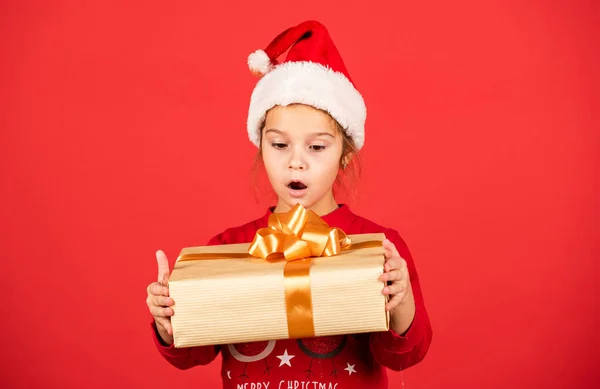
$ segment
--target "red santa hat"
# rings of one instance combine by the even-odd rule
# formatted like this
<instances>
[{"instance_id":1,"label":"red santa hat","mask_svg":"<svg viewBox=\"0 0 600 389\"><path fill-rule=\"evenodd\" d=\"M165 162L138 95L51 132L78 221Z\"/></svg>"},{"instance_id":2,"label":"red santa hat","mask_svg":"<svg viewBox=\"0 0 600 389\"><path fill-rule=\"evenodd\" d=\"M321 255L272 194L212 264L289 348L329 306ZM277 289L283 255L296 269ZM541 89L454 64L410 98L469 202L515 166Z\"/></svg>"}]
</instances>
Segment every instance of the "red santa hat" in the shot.
<instances>
[{"instance_id":1,"label":"red santa hat","mask_svg":"<svg viewBox=\"0 0 600 389\"><path fill-rule=\"evenodd\" d=\"M364 125L366 118L366 107L362 96L356 88L335 45L331 39L325 26L315 21L308 21L283 31L264 50L257 50L248 57L248 64L251 71L260 78L252 93L247 122L248 135L251 142L260 148L260 131L267 111L277 105L284 106L295 103L305 104L328 112L345 130L354 141L355 145L359 150L364 144L365 134ZM281 64L276 60L288 50L286 58Z\"/></svg>"}]
</instances>

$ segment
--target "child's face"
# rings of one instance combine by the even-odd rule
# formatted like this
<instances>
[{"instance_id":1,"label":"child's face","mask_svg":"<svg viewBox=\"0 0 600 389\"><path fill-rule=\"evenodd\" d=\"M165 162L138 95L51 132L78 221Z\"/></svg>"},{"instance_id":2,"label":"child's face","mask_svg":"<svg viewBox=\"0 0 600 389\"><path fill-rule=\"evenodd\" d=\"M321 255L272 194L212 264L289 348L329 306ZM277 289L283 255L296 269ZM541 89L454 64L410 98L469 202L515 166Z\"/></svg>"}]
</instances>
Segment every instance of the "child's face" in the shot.
<instances>
[{"instance_id":1,"label":"child's face","mask_svg":"<svg viewBox=\"0 0 600 389\"><path fill-rule=\"evenodd\" d=\"M296 104L284 107L278 106L272 109L267 115L262 136L262 155L268 178L279 199L276 212L285 212L298 203L307 209L311 209L320 215L329 212L336 206L332 188L338 173L343 141L342 136L336 128L332 118L325 113L309 106Z\"/></svg>"}]
</instances>

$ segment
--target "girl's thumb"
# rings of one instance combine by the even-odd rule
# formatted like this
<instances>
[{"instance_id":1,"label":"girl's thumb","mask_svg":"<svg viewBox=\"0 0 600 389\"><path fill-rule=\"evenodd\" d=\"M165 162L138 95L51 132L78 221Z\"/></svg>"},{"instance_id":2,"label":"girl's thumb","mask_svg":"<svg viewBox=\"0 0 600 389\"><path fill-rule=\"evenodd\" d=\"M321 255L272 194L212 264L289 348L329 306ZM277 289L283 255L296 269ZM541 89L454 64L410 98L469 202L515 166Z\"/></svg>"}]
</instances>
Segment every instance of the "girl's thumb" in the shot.
<instances>
[{"instance_id":1,"label":"girl's thumb","mask_svg":"<svg viewBox=\"0 0 600 389\"><path fill-rule=\"evenodd\" d=\"M166 285L168 281L169 275L169 265L168 260L166 256L163 251L159 250L156 253L156 257L158 268L158 282L164 285Z\"/></svg>"}]
</instances>

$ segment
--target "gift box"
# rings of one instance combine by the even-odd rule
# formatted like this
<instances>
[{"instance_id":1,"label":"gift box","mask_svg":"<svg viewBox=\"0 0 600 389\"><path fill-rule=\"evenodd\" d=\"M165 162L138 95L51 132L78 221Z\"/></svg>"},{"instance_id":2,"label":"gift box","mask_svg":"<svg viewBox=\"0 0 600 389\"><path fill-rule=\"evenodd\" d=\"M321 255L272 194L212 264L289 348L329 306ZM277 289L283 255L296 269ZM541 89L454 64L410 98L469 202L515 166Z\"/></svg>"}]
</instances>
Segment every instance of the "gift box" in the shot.
<instances>
[{"instance_id":1,"label":"gift box","mask_svg":"<svg viewBox=\"0 0 600 389\"><path fill-rule=\"evenodd\" d=\"M385 283L378 280L384 265L383 234L369 234L347 235L338 228L330 227L314 213L297 205L286 214L272 214L269 220L269 227L258 230L252 243L189 247L182 249L169 280L170 295L174 301L174 314L171 319L175 348L272 340L302 338L384 331L389 330L389 314L385 309L387 298L381 293Z\"/></svg>"}]
</instances>

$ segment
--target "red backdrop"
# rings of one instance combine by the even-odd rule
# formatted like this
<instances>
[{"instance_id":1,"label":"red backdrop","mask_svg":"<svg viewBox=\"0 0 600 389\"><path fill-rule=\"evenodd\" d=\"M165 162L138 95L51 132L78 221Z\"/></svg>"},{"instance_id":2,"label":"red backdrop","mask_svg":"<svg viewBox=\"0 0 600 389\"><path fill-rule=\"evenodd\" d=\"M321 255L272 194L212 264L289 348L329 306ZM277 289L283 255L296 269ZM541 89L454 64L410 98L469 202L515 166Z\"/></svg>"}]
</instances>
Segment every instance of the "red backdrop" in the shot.
<instances>
[{"instance_id":1,"label":"red backdrop","mask_svg":"<svg viewBox=\"0 0 600 389\"><path fill-rule=\"evenodd\" d=\"M599 257L598 200L599 7L592 1L534 2L519 5L504 1L346 2L342 7L308 0L301 3L275 1L251 2L4 2L0 14L0 122L2 286L0 386L8 388L217 387L219 363L182 372L166 364L153 347L148 325L150 318L145 305L146 285L156 279L155 249L163 248L172 262L181 247L203 243L224 228L263 214L268 200L255 201L250 185L250 169L255 150L247 140L244 125L251 90L255 82L246 65L247 54L266 45L277 32L308 18L326 23L369 107L365 169L353 210L400 231L415 256L434 329L434 341L425 362L401 374L392 374L392 382L411 388L586 388L600 382L597 367L599 293L595 285Z\"/></svg>"}]
</instances>

